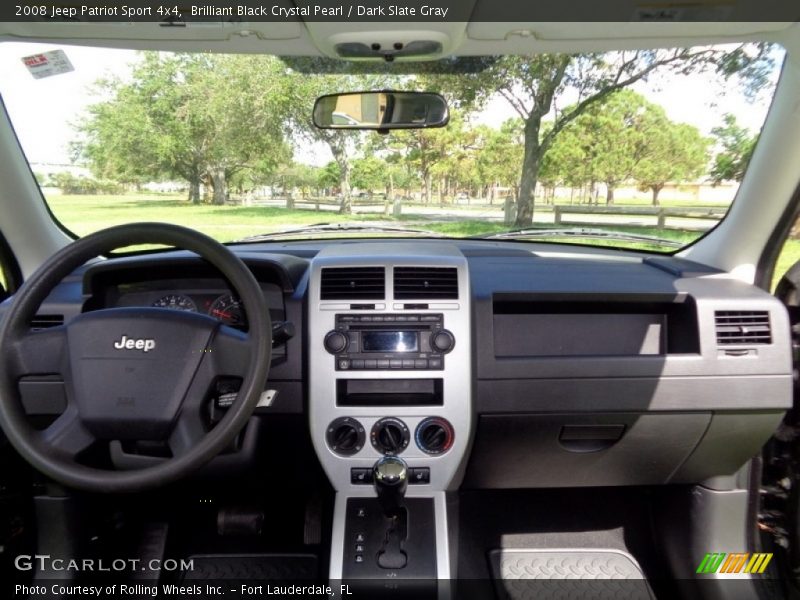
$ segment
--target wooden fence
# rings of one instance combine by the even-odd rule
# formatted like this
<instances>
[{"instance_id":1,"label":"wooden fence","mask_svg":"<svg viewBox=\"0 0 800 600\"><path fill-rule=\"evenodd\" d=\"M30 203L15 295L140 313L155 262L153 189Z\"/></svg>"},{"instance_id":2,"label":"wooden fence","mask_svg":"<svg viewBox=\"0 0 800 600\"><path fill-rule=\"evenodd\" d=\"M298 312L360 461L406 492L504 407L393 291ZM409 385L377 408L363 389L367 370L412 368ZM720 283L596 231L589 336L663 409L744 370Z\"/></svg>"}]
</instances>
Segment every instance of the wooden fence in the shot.
<instances>
[{"instance_id":1,"label":"wooden fence","mask_svg":"<svg viewBox=\"0 0 800 600\"><path fill-rule=\"evenodd\" d=\"M553 209L554 213L554 224L559 225L565 223L564 215L576 214L589 215L603 214L608 215L639 216L645 216L656 217L656 227L660 229L668 228L667 219L671 217L676 218L711 220L717 221L725 216L728 208L720 207L667 207L603 206L555 205Z\"/></svg>"}]
</instances>

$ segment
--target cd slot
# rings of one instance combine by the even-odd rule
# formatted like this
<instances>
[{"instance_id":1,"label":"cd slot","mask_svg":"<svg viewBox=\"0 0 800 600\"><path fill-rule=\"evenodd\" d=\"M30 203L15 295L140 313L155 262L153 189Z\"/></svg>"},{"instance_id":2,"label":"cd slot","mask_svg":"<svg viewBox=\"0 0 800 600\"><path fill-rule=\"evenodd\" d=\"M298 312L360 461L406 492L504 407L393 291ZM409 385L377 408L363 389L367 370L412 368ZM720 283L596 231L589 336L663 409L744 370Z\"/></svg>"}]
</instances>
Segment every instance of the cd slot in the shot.
<instances>
[{"instance_id":1,"label":"cd slot","mask_svg":"<svg viewBox=\"0 0 800 600\"><path fill-rule=\"evenodd\" d=\"M350 407L398 406L443 406L443 380L439 378L434 379L338 379L336 387L336 400L337 406Z\"/></svg>"}]
</instances>

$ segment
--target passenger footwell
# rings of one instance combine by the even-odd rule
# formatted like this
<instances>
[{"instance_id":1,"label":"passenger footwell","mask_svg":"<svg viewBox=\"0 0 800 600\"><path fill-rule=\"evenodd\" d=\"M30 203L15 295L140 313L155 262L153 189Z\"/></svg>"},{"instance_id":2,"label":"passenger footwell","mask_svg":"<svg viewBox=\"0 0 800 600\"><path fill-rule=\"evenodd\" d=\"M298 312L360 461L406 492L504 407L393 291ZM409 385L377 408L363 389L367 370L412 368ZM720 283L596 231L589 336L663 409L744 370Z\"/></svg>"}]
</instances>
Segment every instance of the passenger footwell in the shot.
<instances>
[{"instance_id":1,"label":"passenger footwell","mask_svg":"<svg viewBox=\"0 0 800 600\"><path fill-rule=\"evenodd\" d=\"M546 599L565 599L620 600L624 599L651 600L654 596L637 561L628 553L613 549L496 549L488 554L499 597L510 600Z\"/></svg>"}]
</instances>

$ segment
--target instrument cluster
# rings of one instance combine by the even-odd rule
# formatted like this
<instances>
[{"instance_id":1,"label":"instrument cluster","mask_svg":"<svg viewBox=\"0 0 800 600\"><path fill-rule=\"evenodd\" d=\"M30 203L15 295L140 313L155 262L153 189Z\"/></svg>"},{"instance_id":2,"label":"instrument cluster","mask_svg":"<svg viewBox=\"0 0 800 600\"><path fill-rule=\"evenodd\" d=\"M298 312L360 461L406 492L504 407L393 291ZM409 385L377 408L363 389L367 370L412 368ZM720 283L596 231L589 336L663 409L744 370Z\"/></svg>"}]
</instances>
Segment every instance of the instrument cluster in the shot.
<instances>
[{"instance_id":1,"label":"instrument cluster","mask_svg":"<svg viewBox=\"0 0 800 600\"><path fill-rule=\"evenodd\" d=\"M179 293L171 293L161 296L152 303L152 307L166 308L183 311L205 313L232 327L246 327L246 315L239 299L233 293L228 292L215 296L209 297L205 295L193 297L187 294Z\"/></svg>"},{"instance_id":2,"label":"instrument cluster","mask_svg":"<svg viewBox=\"0 0 800 600\"><path fill-rule=\"evenodd\" d=\"M247 329L247 318L243 305L237 295L227 288L223 281L214 279L173 279L171 280L158 280L119 284L108 289L104 305L108 307L152 307L206 314L229 326L243 330ZM259 282L267 300L273 320L283 320L284 307L282 290L277 284L266 282Z\"/></svg>"}]
</instances>

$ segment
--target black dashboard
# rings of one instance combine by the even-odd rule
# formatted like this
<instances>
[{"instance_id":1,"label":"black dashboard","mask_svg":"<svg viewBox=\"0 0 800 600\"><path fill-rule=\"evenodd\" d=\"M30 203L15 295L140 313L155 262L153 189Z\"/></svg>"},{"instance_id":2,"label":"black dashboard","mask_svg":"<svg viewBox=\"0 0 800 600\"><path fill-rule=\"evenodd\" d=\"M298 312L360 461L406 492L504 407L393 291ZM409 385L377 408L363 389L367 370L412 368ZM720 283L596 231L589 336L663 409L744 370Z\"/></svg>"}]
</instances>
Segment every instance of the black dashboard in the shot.
<instances>
[{"instance_id":1,"label":"black dashboard","mask_svg":"<svg viewBox=\"0 0 800 600\"><path fill-rule=\"evenodd\" d=\"M792 380L788 321L782 304L766 293L706 267L680 259L589 248L500 242L425 240L425 260L434 263L439 255L453 255L464 261L464 298L459 298L470 334L455 343L467 343L468 381L461 404L449 408L471 414L469 430L455 433L466 439L464 464L442 485L476 487L535 487L648 484L697 481L734 473L766 441L791 403ZM335 315L320 301L314 277L327 256L337 253L335 265L378 263L387 246L386 240L330 241L264 243L230 246L252 270L266 297L273 321L292 322L295 335L276 349L267 387L278 392L272 405L257 409L260 414L307 414L310 421L323 418L314 412L314 384L320 370L308 364L335 364L323 348L323 336L308 324ZM176 251L94 261L63 280L43 305L34 327L67 320L81 312L113 307L156 306L204 313L246 330L246 320L233 291L210 266L189 253ZM428 304L393 302L387 290L386 301L344 301L329 305L341 315L353 310L362 314L417 313ZM395 264L406 248L420 260L420 241L391 240L391 255ZM751 323L766 323L768 338L747 336ZM444 326L456 318L444 309ZM316 441L318 454L327 452L323 441ZM458 366L451 360L450 372L458 376Z\"/></svg>"}]
</instances>

